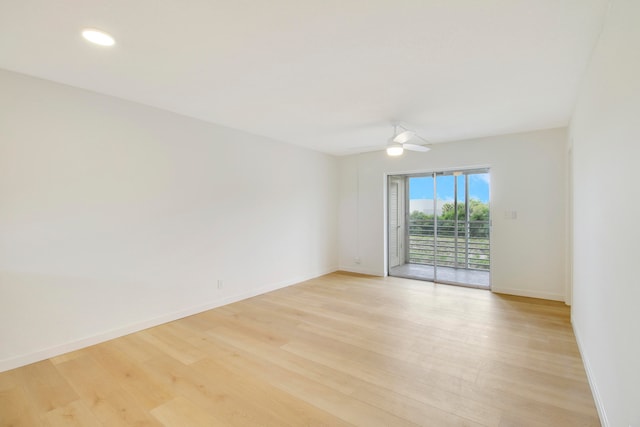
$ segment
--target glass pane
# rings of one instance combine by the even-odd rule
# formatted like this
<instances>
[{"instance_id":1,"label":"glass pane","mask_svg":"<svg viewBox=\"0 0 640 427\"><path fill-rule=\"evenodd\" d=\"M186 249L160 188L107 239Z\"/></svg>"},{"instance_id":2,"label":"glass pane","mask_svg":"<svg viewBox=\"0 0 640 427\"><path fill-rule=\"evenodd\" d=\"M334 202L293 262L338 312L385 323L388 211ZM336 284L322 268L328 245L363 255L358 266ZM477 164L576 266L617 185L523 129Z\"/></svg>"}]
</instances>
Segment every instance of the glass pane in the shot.
<instances>
[{"instance_id":1,"label":"glass pane","mask_svg":"<svg viewBox=\"0 0 640 427\"><path fill-rule=\"evenodd\" d=\"M456 242L455 234L456 228L456 223L455 218L456 214L455 191L454 185L456 177L452 175L441 175L437 177L437 192L439 211L437 219L436 253L436 262L437 266L455 267Z\"/></svg>"},{"instance_id":2,"label":"glass pane","mask_svg":"<svg viewBox=\"0 0 640 427\"><path fill-rule=\"evenodd\" d=\"M468 225L470 237L469 241L468 268L488 271L490 266L489 239L490 218L489 217L489 199L490 177L489 173L469 174L469 200L470 220Z\"/></svg>"},{"instance_id":3,"label":"glass pane","mask_svg":"<svg viewBox=\"0 0 640 427\"><path fill-rule=\"evenodd\" d=\"M458 212L458 217L457 215L458 220L463 220L466 218L465 197L465 187L466 175L462 174L456 177L457 183L457 190Z\"/></svg>"},{"instance_id":4,"label":"glass pane","mask_svg":"<svg viewBox=\"0 0 640 427\"><path fill-rule=\"evenodd\" d=\"M415 266L411 267L427 280L434 280L434 274L433 266L434 258L434 195L433 190L434 184L433 177L412 177L408 178L409 186L409 263Z\"/></svg>"}]
</instances>

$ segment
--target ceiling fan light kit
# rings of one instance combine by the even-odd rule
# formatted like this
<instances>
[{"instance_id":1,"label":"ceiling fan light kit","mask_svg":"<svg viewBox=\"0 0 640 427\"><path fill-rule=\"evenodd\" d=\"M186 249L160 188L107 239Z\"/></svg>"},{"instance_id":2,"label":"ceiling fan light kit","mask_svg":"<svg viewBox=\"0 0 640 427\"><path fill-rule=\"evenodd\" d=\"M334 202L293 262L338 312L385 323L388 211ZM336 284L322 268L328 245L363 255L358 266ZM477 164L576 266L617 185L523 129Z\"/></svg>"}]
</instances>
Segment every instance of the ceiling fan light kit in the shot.
<instances>
[{"instance_id":1,"label":"ceiling fan light kit","mask_svg":"<svg viewBox=\"0 0 640 427\"><path fill-rule=\"evenodd\" d=\"M404 148L400 145L393 145L388 147L387 147L386 151L388 156L399 156L403 154L404 150Z\"/></svg>"},{"instance_id":2,"label":"ceiling fan light kit","mask_svg":"<svg viewBox=\"0 0 640 427\"><path fill-rule=\"evenodd\" d=\"M93 28L84 28L81 34L87 41L97 45L109 47L115 45L115 39L109 34L103 31Z\"/></svg>"},{"instance_id":3,"label":"ceiling fan light kit","mask_svg":"<svg viewBox=\"0 0 640 427\"><path fill-rule=\"evenodd\" d=\"M394 128L394 137L390 140L391 144L386 148L387 156L399 156L403 154L404 150L412 151L425 152L429 151L430 148L422 145L407 143L415 138L427 142L425 139L417 135L415 131L409 130L395 123Z\"/></svg>"}]
</instances>

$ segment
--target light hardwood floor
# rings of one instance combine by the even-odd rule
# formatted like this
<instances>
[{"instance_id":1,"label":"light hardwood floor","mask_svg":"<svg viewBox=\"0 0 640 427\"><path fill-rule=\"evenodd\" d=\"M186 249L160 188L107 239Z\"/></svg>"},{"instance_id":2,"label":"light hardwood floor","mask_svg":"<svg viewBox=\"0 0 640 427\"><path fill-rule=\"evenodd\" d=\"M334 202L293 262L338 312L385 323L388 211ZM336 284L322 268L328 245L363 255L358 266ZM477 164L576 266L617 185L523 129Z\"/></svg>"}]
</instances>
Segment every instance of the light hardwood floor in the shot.
<instances>
[{"instance_id":1,"label":"light hardwood floor","mask_svg":"<svg viewBox=\"0 0 640 427\"><path fill-rule=\"evenodd\" d=\"M398 278L379 278L336 273L28 366L0 374L0 426L256 426L354 425L365 426L595 426L600 425L569 320L569 309L562 303L498 295L482 290L439 285Z\"/></svg>"}]
</instances>

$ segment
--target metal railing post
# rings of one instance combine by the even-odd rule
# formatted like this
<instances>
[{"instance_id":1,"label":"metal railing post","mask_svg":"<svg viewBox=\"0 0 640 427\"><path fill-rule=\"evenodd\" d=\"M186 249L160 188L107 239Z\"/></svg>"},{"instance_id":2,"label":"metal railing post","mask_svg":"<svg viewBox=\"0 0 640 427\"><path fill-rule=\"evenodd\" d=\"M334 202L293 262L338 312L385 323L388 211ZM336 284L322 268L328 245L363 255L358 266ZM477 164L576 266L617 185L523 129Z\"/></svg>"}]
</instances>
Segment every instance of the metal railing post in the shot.
<instances>
[{"instance_id":1,"label":"metal railing post","mask_svg":"<svg viewBox=\"0 0 640 427\"><path fill-rule=\"evenodd\" d=\"M470 231L471 231L470 226L470 221L469 190L469 175L465 173L465 218L465 228L466 232L465 247L465 263L467 270L469 267L469 253Z\"/></svg>"}]
</instances>

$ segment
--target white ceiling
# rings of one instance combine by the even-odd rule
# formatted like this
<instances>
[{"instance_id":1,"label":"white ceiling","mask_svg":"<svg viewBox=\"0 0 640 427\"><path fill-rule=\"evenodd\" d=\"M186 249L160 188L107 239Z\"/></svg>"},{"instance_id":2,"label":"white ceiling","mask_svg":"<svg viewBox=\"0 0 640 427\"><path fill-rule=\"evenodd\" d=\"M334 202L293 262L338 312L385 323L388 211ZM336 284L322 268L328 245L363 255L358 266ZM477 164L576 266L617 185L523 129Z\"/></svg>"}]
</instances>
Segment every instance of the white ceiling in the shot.
<instances>
[{"instance_id":1,"label":"white ceiling","mask_svg":"<svg viewBox=\"0 0 640 427\"><path fill-rule=\"evenodd\" d=\"M385 144L392 131L389 123L397 120L434 143L567 125L576 96L577 87L604 19L608 0L117 0L0 0L0 67L130 100L336 155L354 152L360 147ZM82 27L96 27L110 32L118 42L112 49L92 46L80 37Z\"/></svg>"}]
</instances>

